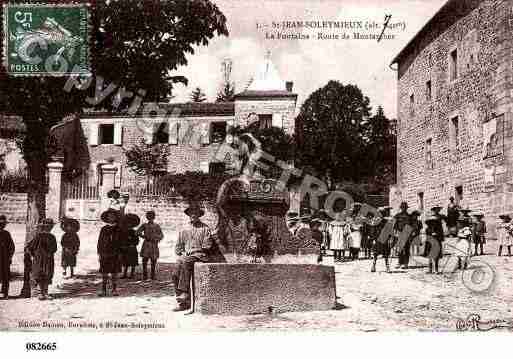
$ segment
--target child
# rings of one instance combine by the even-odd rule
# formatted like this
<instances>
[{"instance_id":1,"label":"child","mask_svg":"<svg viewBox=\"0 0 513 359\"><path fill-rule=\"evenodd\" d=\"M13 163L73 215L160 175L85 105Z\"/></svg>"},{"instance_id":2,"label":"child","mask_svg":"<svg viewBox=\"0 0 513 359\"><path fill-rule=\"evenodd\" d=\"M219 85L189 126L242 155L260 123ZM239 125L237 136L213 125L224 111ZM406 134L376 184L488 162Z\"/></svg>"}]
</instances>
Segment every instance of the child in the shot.
<instances>
[{"instance_id":1,"label":"child","mask_svg":"<svg viewBox=\"0 0 513 359\"><path fill-rule=\"evenodd\" d=\"M137 246L139 243L139 239L134 229L140 224L140 219L137 215L129 213L121 216L120 227L121 263L124 269L122 279L127 278L128 267L131 267L131 273L129 278L132 279L134 276L136 266L138 266L138 253Z\"/></svg>"},{"instance_id":2,"label":"child","mask_svg":"<svg viewBox=\"0 0 513 359\"><path fill-rule=\"evenodd\" d=\"M480 248L480 255L483 255L483 247L486 241L485 238L485 234L487 231L486 224L483 220L484 215L478 212L474 214L475 220L473 224L473 241L475 246L474 255L477 256L478 254L478 245Z\"/></svg>"},{"instance_id":3,"label":"child","mask_svg":"<svg viewBox=\"0 0 513 359\"><path fill-rule=\"evenodd\" d=\"M7 220L4 215L0 215L0 281L2 288L3 299L8 299L9 286L10 276L10 267L12 260L13 255L15 251L15 246L11 236L9 232L5 230L7 224Z\"/></svg>"},{"instance_id":4,"label":"child","mask_svg":"<svg viewBox=\"0 0 513 359\"><path fill-rule=\"evenodd\" d=\"M426 228L426 240L424 248L425 254L424 252L425 257L428 257L429 264L428 265L428 270L427 274L433 274L433 269L435 274L440 274L439 269L439 261L442 256L443 235L439 229L439 218L435 215L431 215L425 220Z\"/></svg>"},{"instance_id":5,"label":"child","mask_svg":"<svg viewBox=\"0 0 513 359\"><path fill-rule=\"evenodd\" d=\"M48 294L48 286L52 283L54 272L54 255L57 250L57 242L55 236L50 233L55 224L51 217L43 220L37 225L38 232L33 240L28 245L28 250L33 258L32 275L36 282L40 287L40 300L52 299Z\"/></svg>"},{"instance_id":6,"label":"child","mask_svg":"<svg viewBox=\"0 0 513 359\"><path fill-rule=\"evenodd\" d=\"M511 224L511 217L507 214L503 214L498 217L502 220L502 223L499 223L497 227L497 235L499 243L498 256L501 256L503 246L506 246L508 249L508 255L511 256L511 247L513 244L513 228Z\"/></svg>"},{"instance_id":7,"label":"child","mask_svg":"<svg viewBox=\"0 0 513 359\"><path fill-rule=\"evenodd\" d=\"M114 190L110 190L107 194L107 197L111 199L110 200L109 209L116 210L120 211L121 204L119 199L120 197L120 193L116 190L112 189Z\"/></svg>"},{"instance_id":8,"label":"child","mask_svg":"<svg viewBox=\"0 0 513 359\"><path fill-rule=\"evenodd\" d=\"M119 211L111 210L107 210L101 214L101 220L107 224L101 228L97 246L97 251L99 258L100 268L99 270L102 275L102 290L100 296L107 296L107 285L109 274L111 275L112 285L112 296L118 296L117 289L117 274L121 271L120 254L119 229L118 224L120 216Z\"/></svg>"},{"instance_id":9,"label":"child","mask_svg":"<svg viewBox=\"0 0 513 359\"><path fill-rule=\"evenodd\" d=\"M319 250L319 255L317 261L317 263L321 263L323 258L322 253L323 235L320 229L322 223L321 219L317 218L314 218L310 223L311 232L312 236L312 240L316 242L318 244Z\"/></svg>"},{"instance_id":10,"label":"child","mask_svg":"<svg viewBox=\"0 0 513 359\"><path fill-rule=\"evenodd\" d=\"M61 222L61 227L64 233L61 240L62 251L62 255L61 262L63 269L63 276L67 276L67 267L70 267L70 278L74 277L74 268L76 265L77 259L76 261L77 256L80 246L80 242L79 238L77 234L80 228L80 223L75 219L68 218L64 218Z\"/></svg>"},{"instance_id":11,"label":"child","mask_svg":"<svg viewBox=\"0 0 513 359\"><path fill-rule=\"evenodd\" d=\"M463 214L462 214L458 220L458 227L456 249L456 255L458 258L458 269L467 269L468 262L468 258L470 255L470 244L472 236L471 222L470 218Z\"/></svg>"},{"instance_id":12,"label":"child","mask_svg":"<svg viewBox=\"0 0 513 359\"><path fill-rule=\"evenodd\" d=\"M160 226L154 222L156 216L154 211L151 210L146 213L146 218L148 222L140 226L136 233L138 237L143 237L144 241L141 250L141 255L143 263L143 278L145 281L148 277L147 267L148 261L151 261L151 279L156 280L156 266L159 255L159 249L158 244L163 238L163 233Z\"/></svg>"}]
</instances>

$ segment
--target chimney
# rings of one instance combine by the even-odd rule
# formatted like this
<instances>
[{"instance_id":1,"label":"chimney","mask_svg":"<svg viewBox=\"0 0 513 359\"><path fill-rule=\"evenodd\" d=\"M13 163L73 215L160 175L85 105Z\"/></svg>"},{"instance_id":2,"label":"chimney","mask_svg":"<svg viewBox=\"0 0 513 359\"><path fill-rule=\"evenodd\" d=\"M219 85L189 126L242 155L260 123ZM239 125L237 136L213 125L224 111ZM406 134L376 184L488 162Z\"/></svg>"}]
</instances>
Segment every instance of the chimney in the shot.
<instances>
[{"instance_id":1,"label":"chimney","mask_svg":"<svg viewBox=\"0 0 513 359\"><path fill-rule=\"evenodd\" d=\"M287 81L286 84L286 89L288 92L292 92L293 90L293 82L291 81Z\"/></svg>"}]
</instances>

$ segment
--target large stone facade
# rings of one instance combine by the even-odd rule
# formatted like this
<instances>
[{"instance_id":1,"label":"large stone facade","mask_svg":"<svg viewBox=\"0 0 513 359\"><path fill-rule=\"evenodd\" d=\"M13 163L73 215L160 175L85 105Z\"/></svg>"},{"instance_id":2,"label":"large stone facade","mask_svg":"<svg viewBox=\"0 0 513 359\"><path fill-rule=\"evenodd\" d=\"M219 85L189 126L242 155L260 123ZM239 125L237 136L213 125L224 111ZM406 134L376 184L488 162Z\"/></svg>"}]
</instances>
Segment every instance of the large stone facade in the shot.
<instances>
[{"instance_id":1,"label":"large stone facade","mask_svg":"<svg viewBox=\"0 0 513 359\"><path fill-rule=\"evenodd\" d=\"M435 205L446 206L451 195L464 207L484 211L490 230L490 234L493 238L497 214L504 212L513 212L513 107L513 1L450 0L441 9L392 62L398 66L398 101L397 184L390 196L397 202L404 200L411 206L425 211ZM391 203L396 208L399 203Z\"/></svg>"}]
</instances>

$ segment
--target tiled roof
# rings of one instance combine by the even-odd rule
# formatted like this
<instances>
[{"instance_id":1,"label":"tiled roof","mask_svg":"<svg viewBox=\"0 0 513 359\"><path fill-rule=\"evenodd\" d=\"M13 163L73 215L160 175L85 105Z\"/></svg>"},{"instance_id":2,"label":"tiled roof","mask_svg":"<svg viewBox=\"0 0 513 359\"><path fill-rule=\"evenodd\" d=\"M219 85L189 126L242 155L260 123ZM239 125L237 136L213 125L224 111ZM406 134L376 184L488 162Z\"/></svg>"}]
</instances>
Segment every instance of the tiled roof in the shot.
<instances>
[{"instance_id":1,"label":"tiled roof","mask_svg":"<svg viewBox=\"0 0 513 359\"><path fill-rule=\"evenodd\" d=\"M234 116L234 102L214 103L200 102L202 103L159 103L157 104L159 111L162 111L162 114L180 117L207 116ZM90 111L85 111L86 117L103 116L127 116L127 111L113 113L104 111L88 110ZM160 115L151 104L145 104L145 106L141 106L141 110L136 113L135 117L146 115Z\"/></svg>"},{"instance_id":2,"label":"tiled roof","mask_svg":"<svg viewBox=\"0 0 513 359\"><path fill-rule=\"evenodd\" d=\"M9 115L4 115L0 114L0 131L19 132L24 132L25 130L25 126L21 117L17 116Z\"/></svg>"},{"instance_id":3,"label":"tiled roof","mask_svg":"<svg viewBox=\"0 0 513 359\"><path fill-rule=\"evenodd\" d=\"M247 90L241 93L240 93L235 96L237 98L247 98L268 97L297 97L297 94L284 90L267 90L257 91L251 90Z\"/></svg>"}]
</instances>

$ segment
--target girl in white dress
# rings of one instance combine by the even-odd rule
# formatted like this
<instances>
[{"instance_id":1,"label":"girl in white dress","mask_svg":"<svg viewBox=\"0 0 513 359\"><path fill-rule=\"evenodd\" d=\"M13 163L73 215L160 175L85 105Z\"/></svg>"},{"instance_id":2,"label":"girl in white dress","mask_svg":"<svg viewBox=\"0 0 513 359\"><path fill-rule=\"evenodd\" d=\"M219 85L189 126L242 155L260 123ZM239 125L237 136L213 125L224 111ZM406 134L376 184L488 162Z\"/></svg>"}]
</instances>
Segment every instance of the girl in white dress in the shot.
<instances>
[{"instance_id":1,"label":"girl in white dress","mask_svg":"<svg viewBox=\"0 0 513 359\"><path fill-rule=\"evenodd\" d=\"M497 225L497 236L499 244L498 256L501 256L503 246L506 246L508 249L508 256L511 256L511 247L513 244L513 226L511 223L511 217L507 214L503 214L498 217L503 221Z\"/></svg>"}]
</instances>

